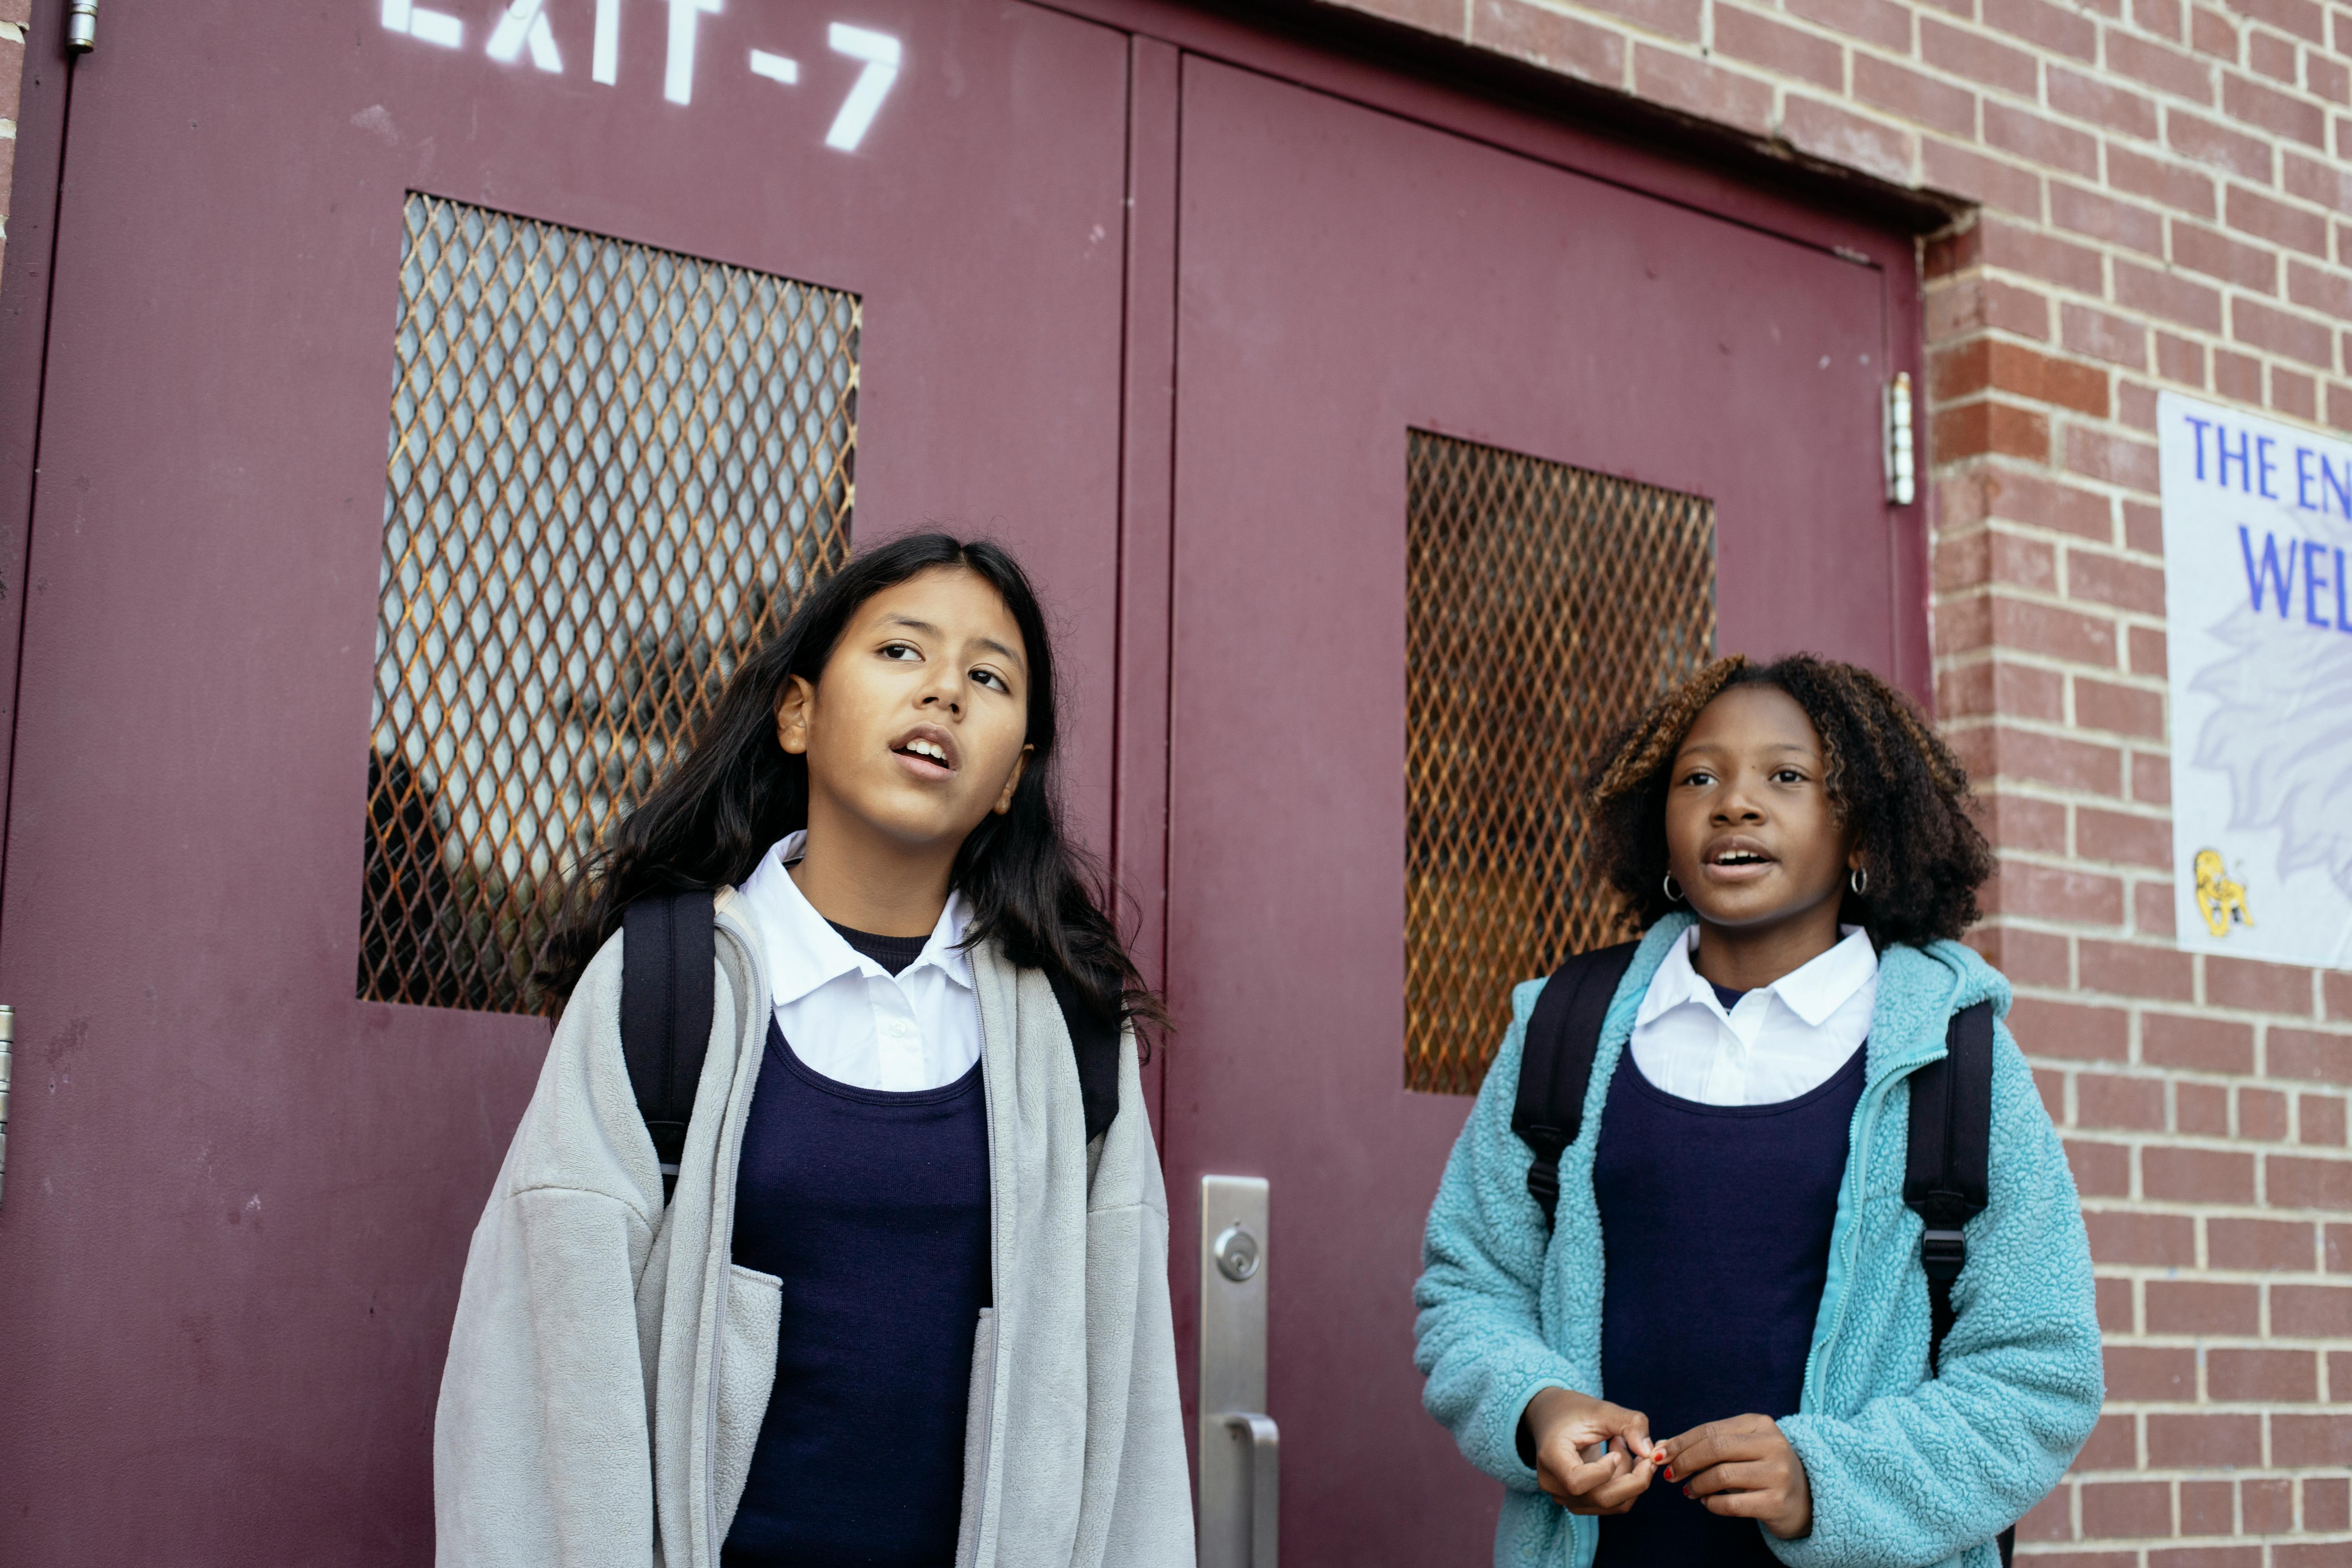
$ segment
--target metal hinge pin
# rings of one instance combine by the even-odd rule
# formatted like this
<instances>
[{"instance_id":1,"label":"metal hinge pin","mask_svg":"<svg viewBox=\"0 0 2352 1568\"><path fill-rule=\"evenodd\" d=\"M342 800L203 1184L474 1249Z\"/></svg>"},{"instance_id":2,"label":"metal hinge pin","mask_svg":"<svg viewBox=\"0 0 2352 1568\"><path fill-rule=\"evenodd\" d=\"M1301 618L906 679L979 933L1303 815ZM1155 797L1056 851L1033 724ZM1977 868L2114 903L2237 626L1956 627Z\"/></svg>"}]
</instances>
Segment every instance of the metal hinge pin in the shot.
<instances>
[{"instance_id":1,"label":"metal hinge pin","mask_svg":"<svg viewBox=\"0 0 2352 1568\"><path fill-rule=\"evenodd\" d=\"M1911 378L1907 372L1897 374L1886 386L1885 401L1885 460L1887 500L1895 506L1912 505L1916 496L1916 467L1913 422L1914 418Z\"/></svg>"}]
</instances>

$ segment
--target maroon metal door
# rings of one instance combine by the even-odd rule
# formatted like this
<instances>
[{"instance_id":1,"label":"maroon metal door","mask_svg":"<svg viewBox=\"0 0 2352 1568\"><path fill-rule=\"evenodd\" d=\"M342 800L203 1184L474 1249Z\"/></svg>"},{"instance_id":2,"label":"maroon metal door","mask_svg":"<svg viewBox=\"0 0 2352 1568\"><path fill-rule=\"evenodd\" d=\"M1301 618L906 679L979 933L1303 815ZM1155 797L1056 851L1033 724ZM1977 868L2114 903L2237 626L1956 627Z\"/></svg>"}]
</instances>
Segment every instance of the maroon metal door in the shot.
<instances>
[{"instance_id":1,"label":"maroon metal door","mask_svg":"<svg viewBox=\"0 0 2352 1568\"><path fill-rule=\"evenodd\" d=\"M1498 1496L1419 1409L1410 1297L1426 1206L1468 1100L1404 1091L1407 431L1434 431L1708 498L1716 503L1719 646L1760 652L1807 647L1923 683L1925 586L1916 513L1885 507L1877 412L1889 343L1911 337L1909 245L1685 178L1699 200L1745 203L1745 224L1628 189L1662 173L1640 157L1477 110L1478 126L1605 178L1191 56L1183 65L1171 726L1168 981L1179 1032L1166 1060L1164 1151L1173 1200L1180 1322L1195 1310L1199 1174L1261 1175L1271 1179L1269 1412L1281 1426L1283 1552L1304 1563L1460 1563L1485 1561ZM1406 89L1397 100L1440 121L1454 110Z\"/></svg>"},{"instance_id":2,"label":"maroon metal door","mask_svg":"<svg viewBox=\"0 0 2352 1568\"><path fill-rule=\"evenodd\" d=\"M100 49L76 68L65 153L0 938L0 996L18 1016L0 1268L0 1530L12 1564L425 1562L431 1554L429 1425L464 1245L548 1037L541 1019L356 1001L371 703L384 525L386 431L406 193L413 190L849 291L863 297L856 534L864 542L942 519L1004 537L1034 563L1065 627L1076 699L1070 791L1083 820L1109 822L1129 38L1065 14L991 0L860 0L859 5L549 0L541 8L480 0L352 0L264 7L183 0L105 9ZM44 1L34 38L55 40L62 5Z\"/></svg>"}]
</instances>

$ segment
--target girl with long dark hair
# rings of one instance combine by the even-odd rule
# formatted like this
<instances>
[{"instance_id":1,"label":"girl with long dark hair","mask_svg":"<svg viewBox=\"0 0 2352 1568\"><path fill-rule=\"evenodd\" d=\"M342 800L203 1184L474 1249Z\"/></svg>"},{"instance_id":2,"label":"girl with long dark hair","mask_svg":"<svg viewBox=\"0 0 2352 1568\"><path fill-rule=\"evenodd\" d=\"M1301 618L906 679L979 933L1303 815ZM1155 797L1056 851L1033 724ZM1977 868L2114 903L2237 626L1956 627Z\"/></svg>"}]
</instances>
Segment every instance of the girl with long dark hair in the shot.
<instances>
[{"instance_id":1,"label":"girl with long dark hair","mask_svg":"<svg viewBox=\"0 0 2352 1568\"><path fill-rule=\"evenodd\" d=\"M1167 1205L1140 1090L1135 1023L1157 1012L1056 813L1055 669L1048 628L1025 575L1002 548L928 532L867 552L814 589L777 638L736 671L688 758L617 830L548 950L543 977L568 999L543 1072L471 1245L436 1428L436 1508L441 1563L932 1567L1190 1564L1193 1549L1166 1276ZM625 911L639 900L709 889L717 933L712 1031L669 1199L619 1043ZM1093 1025L1117 1050L1090 1068L1073 1049Z\"/></svg>"}]
</instances>

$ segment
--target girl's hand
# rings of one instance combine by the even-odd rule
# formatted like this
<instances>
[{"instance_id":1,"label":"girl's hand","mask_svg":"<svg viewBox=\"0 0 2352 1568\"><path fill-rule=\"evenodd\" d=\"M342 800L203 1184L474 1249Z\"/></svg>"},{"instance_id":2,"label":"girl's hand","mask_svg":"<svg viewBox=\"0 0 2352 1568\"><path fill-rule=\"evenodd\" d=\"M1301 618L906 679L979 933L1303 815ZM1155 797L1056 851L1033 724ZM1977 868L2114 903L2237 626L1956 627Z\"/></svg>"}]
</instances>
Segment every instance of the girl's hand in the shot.
<instances>
[{"instance_id":1,"label":"girl's hand","mask_svg":"<svg viewBox=\"0 0 2352 1568\"><path fill-rule=\"evenodd\" d=\"M1557 1387L1540 1391L1531 1399L1521 1419L1541 1489L1570 1512L1588 1515L1623 1514L1649 1484L1654 1472L1646 1415L1589 1396Z\"/></svg>"},{"instance_id":2,"label":"girl's hand","mask_svg":"<svg viewBox=\"0 0 2352 1568\"><path fill-rule=\"evenodd\" d=\"M1809 1533L1812 1521L1809 1480L1801 1458L1773 1420L1759 1415L1747 1415L1707 1424L1656 1445L1654 1453L1665 1479L1717 1515L1755 1519L1781 1540L1796 1540Z\"/></svg>"}]
</instances>

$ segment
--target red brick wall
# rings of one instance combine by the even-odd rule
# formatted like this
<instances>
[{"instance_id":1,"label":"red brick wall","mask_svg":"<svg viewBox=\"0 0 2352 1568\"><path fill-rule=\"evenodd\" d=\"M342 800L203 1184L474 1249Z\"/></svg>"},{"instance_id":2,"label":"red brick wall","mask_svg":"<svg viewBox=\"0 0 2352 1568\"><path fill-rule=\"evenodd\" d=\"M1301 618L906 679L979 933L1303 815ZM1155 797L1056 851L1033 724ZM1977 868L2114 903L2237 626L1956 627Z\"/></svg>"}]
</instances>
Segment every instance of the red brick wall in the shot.
<instances>
[{"instance_id":1,"label":"red brick wall","mask_svg":"<svg viewBox=\"0 0 2352 1568\"><path fill-rule=\"evenodd\" d=\"M2069 1145L2085 1203L2108 1347L2109 1407L2073 1476L2021 1528L2025 1551L2099 1564L2352 1564L2352 1184L2346 1092L2352 1085L2352 974L2189 955L2173 949L2163 601L2154 422L2159 384L2307 422L2352 428L2352 7L2306 0L2239 0L2236 9L2175 0L1336 0L1663 104L1897 185L1964 197L1977 212L1927 247L1928 397L1939 714L1979 778L2002 868L1980 944L2019 985L2015 1024Z\"/></svg>"}]
</instances>

